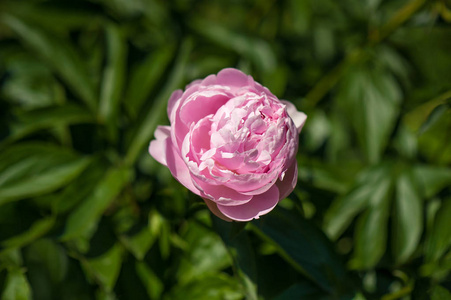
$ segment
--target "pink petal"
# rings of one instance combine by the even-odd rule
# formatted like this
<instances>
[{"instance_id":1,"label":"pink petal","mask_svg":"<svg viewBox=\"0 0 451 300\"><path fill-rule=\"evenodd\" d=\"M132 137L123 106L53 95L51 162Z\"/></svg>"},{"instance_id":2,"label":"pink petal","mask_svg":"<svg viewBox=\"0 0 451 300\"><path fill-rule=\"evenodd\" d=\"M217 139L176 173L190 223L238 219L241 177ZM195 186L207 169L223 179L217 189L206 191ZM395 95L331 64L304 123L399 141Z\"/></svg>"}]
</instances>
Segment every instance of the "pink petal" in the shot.
<instances>
[{"instance_id":1,"label":"pink petal","mask_svg":"<svg viewBox=\"0 0 451 300\"><path fill-rule=\"evenodd\" d=\"M203 195L202 196L224 206L237 205L243 204L250 201L253 196L251 195L245 195L238 192L223 185L213 184L206 182L206 178L201 179L201 176L193 177L193 181L196 187L200 190Z\"/></svg>"},{"instance_id":2,"label":"pink petal","mask_svg":"<svg viewBox=\"0 0 451 300\"><path fill-rule=\"evenodd\" d=\"M215 85L217 80L216 75L212 74L206 77L206 78L202 80L201 85L204 86Z\"/></svg>"},{"instance_id":3,"label":"pink petal","mask_svg":"<svg viewBox=\"0 0 451 300\"><path fill-rule=\"evenodd\" d=\"M268 191L262 194L253 196L252 200L247 203L241 205L231 206L226 206L218 204L218 209L227 217L234 220L239 221L249 221L255 218L256 219L272 210L277 204L279 200L279 191L276 185L273 185Z\"/></svg>"},{"instance_id":4,"label":"pink petal","mask_svg":"<svg viewBox=\"0 0 451 300\"><path fill-rule=\"evenodd\" d=\"M249 85L249 76L240 71L240 70L232 68L228 68L221 70L217 75L217 84L221 85L230 86L241 87Z\"/></svg>"},{"instance_id":5,"label":"pink petal","mask_svg":"<svg viewBox=\"0 0 451 300\"><path fill-rule=\"evenodd\" d=\"M215 114L218 109L229 100L229 96L223 93L210 91L203 91L195 94L194 97L190 98L185 101L180 109L179 113L181 121L188 126L193 122L196 122L208 115Z\"/></svg>"},{"instance_id":6,"label":"pink petal","mask_svg":"<svg viewBox=\"0 0 451 300\"><path fill-rule=\"evenodd\" d=\"M299 133L301 132L302 128L304 125L307 118L306 114L297 110L295 106L290 102L283 100L280 101L287 106L287 112L294 123Z\"/></svg>"},{"instance_id":7,"label":"pink petal","mask_svg":"<svg viewBox=\"0 0 451 300\"><path fill-rule=\"evenodd\" d=\"M172 143L172 139L168 138L166 140L166 157L167 165L170 171L174 178L175 178L183 185L194 193L200 196L200 192L194 185L191 178L191 175L188 168L183 160L177 152Z\"/></svg>"},{"instance_id":8,"label":"pink petal","mask_svg":"<svg viewBox=\"0 0 451 300\"><path fill-rule=\"evenodd\" d=\"M168 126L158 126L154 134L154 135L156 139L152 141L151 142L149 148L149 152L153 158L163 165L167 166L166 157L166 139L168 139L170 135L170 127Z\"/></svg>"},{"instance_id":9,"label":"pink petal","mask_svg":"<svg viewBox=\"0 0 451 300\"><path fill-rule=\"evenodd\" d=\"M218 217L224 220L229 222L233 220L229 218L219 211L219 210L216 203L210 200L203 198L204 201L212 213L216 215Z\"/></svg>"},{"instance_id":10,"label":"pink petal","mask_svg":"<svg viewBox=\"0 0 451 300\"><path fill-rule=\"evenodd\" d=\"M294 189L297 183L298 175L298 170L296 161L294 161L294 162L286 172L284 177L282 181L277 181L276 184L279 190L280 195L280 199L283 199L287 197Z\"/></svg>"},{"instance_id":11,"label":"pink petal","mask_svg":"<svg viewBox=\"0 0 451 300\"><path fill-rule=\"evenodd\" d=\"M167 112L169 120L171 120L171 116L172 112L176 105L176 104L180 99L183 93L183 91L179 89L179 90L174 91L171 95L168 101Z\"/></svg>"}]
</instances>

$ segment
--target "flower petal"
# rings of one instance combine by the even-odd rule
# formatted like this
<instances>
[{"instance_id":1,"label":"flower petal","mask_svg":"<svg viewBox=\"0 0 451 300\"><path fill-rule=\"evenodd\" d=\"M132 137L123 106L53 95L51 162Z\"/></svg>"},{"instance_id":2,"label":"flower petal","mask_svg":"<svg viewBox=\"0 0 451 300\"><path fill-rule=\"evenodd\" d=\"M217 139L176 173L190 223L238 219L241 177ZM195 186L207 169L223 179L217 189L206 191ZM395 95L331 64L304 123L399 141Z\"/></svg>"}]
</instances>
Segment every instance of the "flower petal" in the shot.
<instances>
[{"instance_id":1,"label":"flower petal","mask_svg":"<svg viewBox=\"0 0 451 300\"><path fill-rule=\"evenodd\" d=\"M248 86L250 82L251 77L245 74L239 70L237 69L231 68L227 68L222 70L217 74L217 84L227 86L232 86L239 87ZM252 79L252 83L253 85L253 81Z\"/></svg>"},{"instance_id":2,"label":"flower petal","mask_svg":"<svg viewBox=\"0 0 451 300\"><path fill-rule=\"evenodd\" d=\"M233 220L229 218L222 213L218 208L216 203L212 201L205 198L203 198L204 201L212 213L216 215L218 217L224 220L229 222Z\"/></svg>"},{"instance_id":3,"label":"flower petal","mask_svg":"<svg viewBox=\"0 0 451 300\"><path fill-rule=\"evenodd\" d=\"M166 157L166 139L170 137L170 133L171 129L170 126L158 126L154 134L154 135L156 139L152 141L151 142L149 146L149 152L153 158L159 162L161 164L167 166Z\"/></svg>"},{"instance_id":4,"label":"flower petal","mask_svg":"<svg viewBox=\"0 0 451 300\"><path fill-rule=\"evenodd\" d=\"M290 102L283 100L280 101L285 104L287 108L287 112L293 121L296 126L298 133L300 133L304 125L307 118L306 114L297 110L295 106Z\"/></svg>"},{"instance_id":5,"label":"flower petal","mask_svg":"<svg viewBox=\"0 0 451 300\"><path fill-rule=\"evenodd\" d=\"M183 185L194 193L200 196L201 195L198 189L194 185L191 178L191 175L188 168L183 160L180 156L175 150L174 146L173 146L171 138L166 138L166 157L167 165L172 175Z\"/></svg>"},{"instance_id":6,"label":"flower petal","mask_svg":"<svg viewBox=\"0 0 451 300\"><path fill-rule=\"evenodd\" d=\"M297 183L298 175L298 170L296 161L294 161L294 162L291 166L286 172L284 177L282 181L280 180L277 181L276 184L279 190L280 194L280 199L283 199L287 197L294 189Z\"/></svg>"},{"instance_id":7,"label":"flower petal","mask_svg":"<svg viewBox=\"0 0 451 300\"><path fill-rule=\"evenodd\" d=\"M227 187L223 185L213 185L208 183L201 180L199 176L193 177L193 181L195 185L201 192L203 197L207 198L215 202L219 205L226 206L241 205L250 201L254 197L251 195L245 195Z\"/></svg>"},{"instance_id":8,"label":"flower petal","mask_svg":"<svg viewBox=\"0 0 451 300\"><path fill-rule=\"evenodd\" d=\"M276 185L273 185L268 191L262 194L253 196L252 200L247 203L241 205L231 206L226 206L218 204L218 209L227 217L234 220L239 221L249 221L255 218L256 219L272 210L277 204L279 200L279 191Z\"/></svg>"},{"instance_id":9,"label":"flower petal","mask_svg":"<svg viewBox=\"0 0 451 300\"><path fill-rule=\"evenodd\" d=\"M179 89L179 90L174 91L171 95L168 101L167 112L169 120L171 120L171 115L176 105L177 101L179 101L182 95L183 95L183 91Z\"/></svg>"}]
</instances>

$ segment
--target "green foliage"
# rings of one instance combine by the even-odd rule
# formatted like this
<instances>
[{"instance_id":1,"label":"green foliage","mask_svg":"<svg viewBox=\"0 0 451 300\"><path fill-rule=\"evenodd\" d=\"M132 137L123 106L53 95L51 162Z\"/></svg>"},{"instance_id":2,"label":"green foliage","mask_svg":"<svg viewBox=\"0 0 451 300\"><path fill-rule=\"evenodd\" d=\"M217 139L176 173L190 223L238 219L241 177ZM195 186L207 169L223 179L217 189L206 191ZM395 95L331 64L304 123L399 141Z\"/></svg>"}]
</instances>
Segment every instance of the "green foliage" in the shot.
<instances>
[{"instance_id":1,"label":"green foliage","mask_svg":"<svg viewBox=\"0 0 451 300\"><path fill-rule=\"evenodd\" d=\"M279 299L451 299L451 85L448 74L451 69L451 4L441 0L349 0L217 1L171 0L57 0L0 1L0 299ZM288 99L309 116L300 138L298 185L293 193L269 214L248 223L228 223L211 215L203 201L187 191L145 151L158 124L167 124L166 107L170 93L193 80L202 78L225 67L236 67L248 73L282 99Z\"/></svg>"}]
</instances>

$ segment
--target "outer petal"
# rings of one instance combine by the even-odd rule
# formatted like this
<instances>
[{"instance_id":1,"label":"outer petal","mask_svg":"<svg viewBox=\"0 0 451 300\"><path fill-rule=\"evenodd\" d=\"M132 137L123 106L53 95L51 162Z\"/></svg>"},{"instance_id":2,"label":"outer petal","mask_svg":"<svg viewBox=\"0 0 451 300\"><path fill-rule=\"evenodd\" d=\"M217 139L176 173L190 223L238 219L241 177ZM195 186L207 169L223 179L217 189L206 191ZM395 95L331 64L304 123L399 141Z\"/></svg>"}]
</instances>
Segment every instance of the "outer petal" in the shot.
<instances>
[{"instance_id":1,"label":"outer petal","mask_svg":"<svg viewBox=\"0 0 451 300\"><path fill-rule=\"evenodd\" d=\"M191 175L185 163L178 153L176 152L172 142L171 138L166 138L166 157L167 165L173 176L183 185L194 193L200 196L201 195L198 189L194 185L191 178Z\"/></svg>"},{"instance_id":2,"label":"outer petal","mask_svg":"<svg viewBox=\"0 0 451 300\"><path fill-rule=\"evenodd\" d=\"M154 135L156 139L152 141L151 142L149 148L149 152L153 158L163 165L167 166L166 157L166 150L167 152L166 143L166 138L167 140L170 136L171 127L167 126L158 126L154 134Z\"/></svg>"},{"instance_id":3,"label":"outer petal","mask_svg":"<svg viewBox=\"0 0 451 300\"><path fill-rule=\"evenodd\" d=\"M251 81L253 85L253 79L249 76L240 71L240 70L232 68L227 68L222 70L217 74L217 84L227 86L232 86L239 87L248 86L250 82Z\"/></svg>"},{"instance_id":4,"label":"outer petal","mask_svg":"<svg viewBox=\"0 0 451 300\"><path fill-rule=\"evenodd\" d=\"M211 212L217 216L218 217L226 221L233 221L233 220L229 218L219 211L219 210L216 203L210 200L203 198L204 201L207 205Z\"/></svg>"},{"instance_id":5,"label":"outer petal","mask_svg":"<svg viewBox=\"0 0 451 300\"><path fill-rule=\"evenodd\" d=\"M231 206L225 206L218 204L218 209L227 217L234 220L239 221L249 221L255 218L259 218L260 216L265 214L272 210L277 204L279 200L279 191L276 185L273 185L268 191L262 194L253 196L252 200L247 203L241 205Z\"/></svg>"},{"instance_id":6,"label":"outer petal","mask_svg":"<svg viewBox=\"0 0 451 300\"><path fill-rule=\"evenodd\" d=\"M179 89L179 90L174 91L171 95L168 101L167 112L169 120L172 122L171 118L172 112L176 105L176 104L180 99L183 94L183 91Z\"/></svg>"},{"instance_id":7,"label":"outer petal","mask_svg":"<svg viewBox=\"0 0 451 300\"><path fill-rule=\"evenodd\" d=\"M280 195L280 199L283 199L287 197L294 189L297 183L298 175L298 170L296 161L294 161L294 162L291 166L286 172L283 180L281 182L280 180L276 182L276 184L279 190Z\"/></svg>"},{"instance_id":8,"label":"outer petal","mask_svg":"<svg viewBox=\"0 0 451 300\"><path fill-rule=\"evenodd\" d=\"M193 181L196 187L204 194L203 197L207 198L223 206L244 205L242 204L249 202L254 197L251 195L245 195L238 192L223 185L212 185L202 181L197 177L193 177Z\"/></svg>"},{"instance_id":9,"label":"outer petal","mask_svg":"<svg viewBox=\"0 0 451 300\"><path fill-rule=\"evenodd\" d=\"M290 102L283 100L280 101L285 104L287 108L287 112L294 123L295 124L298 131L300 133L302 128L304 125L307 118L306 114L297 110L295 106Z\"/></svg>"}]
</instances>

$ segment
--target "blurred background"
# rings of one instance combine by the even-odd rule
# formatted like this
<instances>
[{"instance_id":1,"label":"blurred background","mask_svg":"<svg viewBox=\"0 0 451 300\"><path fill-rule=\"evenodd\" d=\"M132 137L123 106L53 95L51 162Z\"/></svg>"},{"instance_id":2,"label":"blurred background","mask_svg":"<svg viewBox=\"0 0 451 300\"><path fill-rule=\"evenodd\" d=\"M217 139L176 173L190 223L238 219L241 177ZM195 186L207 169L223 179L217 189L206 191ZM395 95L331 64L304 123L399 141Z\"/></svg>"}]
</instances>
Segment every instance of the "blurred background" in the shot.
<instances>
[{"instance_id":1,"label":"blurred background","mask_svg":"<svg viewBox=\"0 0 451 300\"><path fill-rule=\"evenodd\" d=\"M270 299L451 299L451 2L447 0L167 0L1 0L0 9L0 299ZM239 68L269 88L278 98L290 100L309 117L301 135L298 157L299 179L295 191L268 215L248 223L227 223L211 215L201 199L190 193L146 153L157 124L168 124L166 106L170 93L192 81L229 67Z\"/></svg>"}]
</instances>

